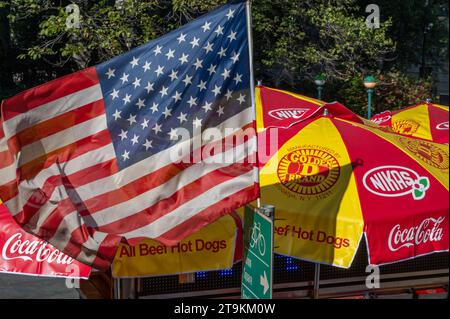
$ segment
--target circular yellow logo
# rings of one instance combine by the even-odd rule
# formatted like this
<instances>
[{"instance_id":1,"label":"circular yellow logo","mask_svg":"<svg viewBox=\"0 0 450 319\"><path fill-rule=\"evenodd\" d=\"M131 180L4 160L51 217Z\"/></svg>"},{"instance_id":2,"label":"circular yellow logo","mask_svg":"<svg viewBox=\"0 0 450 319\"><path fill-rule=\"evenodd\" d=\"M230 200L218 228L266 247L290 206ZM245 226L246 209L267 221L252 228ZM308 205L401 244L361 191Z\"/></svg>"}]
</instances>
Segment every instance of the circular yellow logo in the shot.
<instances>
[{"instance_id":1,"label":"circular yellow logo","mask_svg":"<svg viewBox=\"0 0 450 319\"><path fill-rule=\"evenodd\" d=\"M411 135L415 133L418 129L420 125L418 122L411 120L400 120L396 121L392 121L392 130L397 133L405 135Z\"/></svg>"},{"instance_id":2,"label":"circular yellow logo","mask_svg":"<svg viewBox=\"0 0 450 319\"><path fill-rule=\"evenodd\" d=\"M333 186L339 178L340 172L340 167L338 161L330 154L322 150L314 149L298 149L287 154L280 160L277 171L278 177L282 185L283 185L291 191L303 195L316 195L325 192Z\"/></svg>"},{"instance_id":3,"label":"circular yellow logo","mask_svg":"<svg viewBox=\"0 0 450 319\"><path fill-rule=\"evenodd\" d=\"M410 151L413 153L423 161L428 164L439 169L443 169L444 170L449 168L449 156L448 151L433 144L425 141L412 139L403 138L399 138L400 142Z\"/></svg>"}]
</instances>

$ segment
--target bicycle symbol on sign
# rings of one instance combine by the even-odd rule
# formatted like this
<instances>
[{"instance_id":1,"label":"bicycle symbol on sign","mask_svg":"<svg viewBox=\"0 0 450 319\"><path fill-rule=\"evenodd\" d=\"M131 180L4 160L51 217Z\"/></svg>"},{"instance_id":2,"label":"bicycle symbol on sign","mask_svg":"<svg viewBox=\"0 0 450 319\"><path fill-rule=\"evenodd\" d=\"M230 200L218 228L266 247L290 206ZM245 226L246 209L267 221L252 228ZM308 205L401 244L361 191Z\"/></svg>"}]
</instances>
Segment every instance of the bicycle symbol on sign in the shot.
<instances>
[{"instance_id":1,"label":"bicycle symbol on sign","mask_svg":"<svg viewBox=\"0 0 450 319\"><path fill-rule=\"evenodd\" d=\"M258 223L255 223L252 229L250 247L253 248L257 245L259 252L261 256L264 256L266 251L266 246L265 239L261 232L261 223L257 222Z\"/></svg>"}]
</instances>

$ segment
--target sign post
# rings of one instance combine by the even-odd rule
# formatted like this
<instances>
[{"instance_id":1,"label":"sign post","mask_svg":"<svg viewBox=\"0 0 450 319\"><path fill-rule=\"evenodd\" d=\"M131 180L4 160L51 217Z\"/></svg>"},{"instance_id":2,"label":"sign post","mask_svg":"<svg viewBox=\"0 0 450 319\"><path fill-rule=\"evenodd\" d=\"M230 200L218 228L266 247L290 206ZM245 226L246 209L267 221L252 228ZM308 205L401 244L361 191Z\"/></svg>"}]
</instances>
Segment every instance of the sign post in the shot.
<instances>
[{"instance_id":1,"label":"sign post","mask_svg":"<svg viewBox=\"0 0 450 319\"><path fill-rule=\"evenodd\" d=\"M274 206L265 206L259 209L254 209L246 205L244 216L244 244L243 263L241 295L243 299L272 299L272 284L273 276L272 272L273 256L273 226Z\"/></svg>"}]
</instances>

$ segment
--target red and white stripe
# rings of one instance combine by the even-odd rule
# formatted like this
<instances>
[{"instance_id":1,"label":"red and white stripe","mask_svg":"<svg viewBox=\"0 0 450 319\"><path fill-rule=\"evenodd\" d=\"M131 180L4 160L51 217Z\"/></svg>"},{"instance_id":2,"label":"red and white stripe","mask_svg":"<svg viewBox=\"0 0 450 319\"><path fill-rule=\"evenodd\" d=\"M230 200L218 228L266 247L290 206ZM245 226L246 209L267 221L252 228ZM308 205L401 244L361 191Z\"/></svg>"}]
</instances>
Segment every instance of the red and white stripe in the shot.
<instances>
[{"instance_id":1,"label":"red and white stripe","mask_svg":"<svg viewBox=\"0 0 450 319\"><path fill-rule=\"evenodd\" d=\"M123 237L132 243L143 238L154 238L166 244L173 244L225 214L257 197L257 171L251 159L256 156L256 137L252 134L221 153L210 155L206 161L195 163L173 163L169 155L181 146L176 145L119 171L111 138L108 132L102 94L95 69L89 68L24 92L3 102L0 125L0 196L17 222L26 230L46 240L59 249L80 261L98 268L106 268L113 258L119 242ZM250 107L221 124L219 129L236 128L231 134L237 133L240 128L253 127L253 113ZM224 162L222 158L233 158L234 162ZM225 138L207 143L223 143ZM198 151L206 148L204 143ZM192 143L192 139L181 143Z\"/></svg>"}]
</instances>

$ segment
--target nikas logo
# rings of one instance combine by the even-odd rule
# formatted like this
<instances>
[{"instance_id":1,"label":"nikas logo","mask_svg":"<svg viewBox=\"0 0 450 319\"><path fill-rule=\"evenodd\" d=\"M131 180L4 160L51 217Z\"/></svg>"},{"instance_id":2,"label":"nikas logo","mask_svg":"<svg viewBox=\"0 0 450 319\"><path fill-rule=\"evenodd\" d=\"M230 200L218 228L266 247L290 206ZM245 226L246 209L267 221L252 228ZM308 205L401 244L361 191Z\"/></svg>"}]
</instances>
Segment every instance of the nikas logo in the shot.
<instances>
[{"instance_id":1,"label":"nikas logo","mask_svg":"<svg viewBox=\"0 0 450 319\"><path fill-rule=\"evenodd\" d=\"M379 125L383 123L388 122L391 118L391 116L389 115L385 115L387 116L384 116L376 118L371 119L372 122Z\"/></svg>"},{"instance_id":2,"label":"nikas logo","mask_svg":"<svg viewBox=\"0 0 450 319\"><path fill-rule=\"evenodd\" d=\"M370 192L379 196L388 197L399 197L411 194L414 200L420 200L424 198L430 186L430 183L428 177L420 177L414 170L401 166L380 166L367 171L363 178L363 183L366 189L370 191Z\"/></svg>"},{"instance_id":3,"label":"nikas logo","mask_svg":"<svg viewBox=\"0 0 450 319\"><path fill-rule=\"evenodd\" d=\"M308 108L284 108L280 109L272 110L268 112L270 116L278 120L294 119L295 120L301 119L305 117L309 114L310 109Z\"/></svg>"},{"instance_id":4,"label":"nikas logo","mask_svg":"<svg viewBox=\"0 0 450 319\"><path fill-rule=\"evenodd\" d=\"M436 124L436 129L441 130L449 130L449 121L445 121L447 122L443 122L437 125Z\"/></svg>"}]
</instances>

